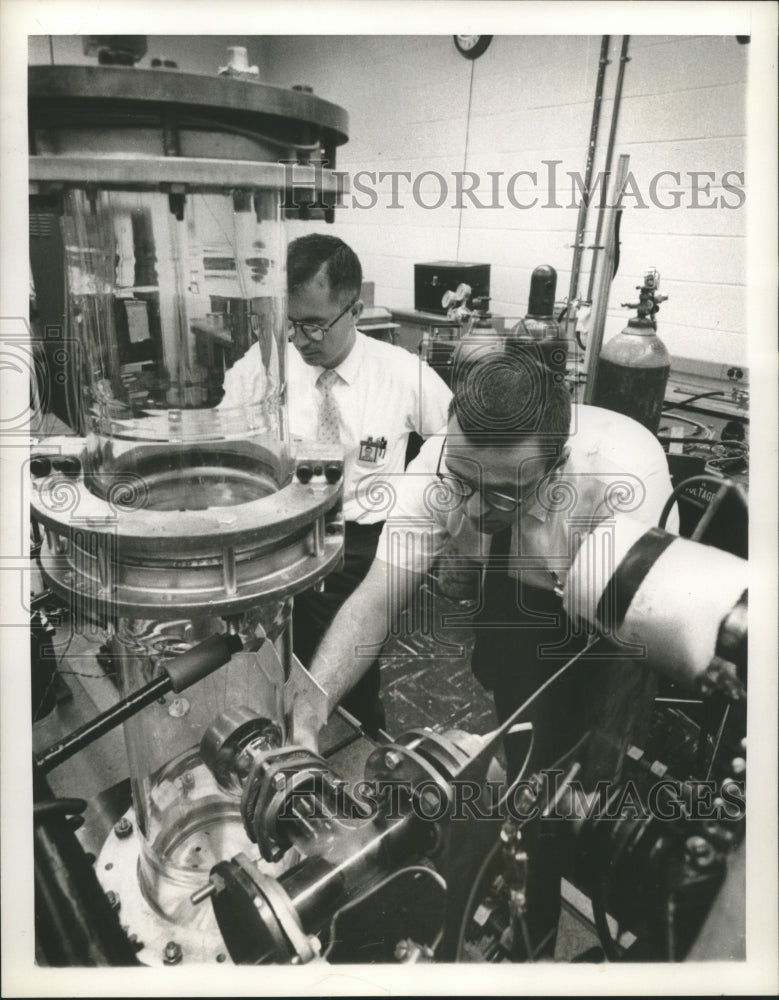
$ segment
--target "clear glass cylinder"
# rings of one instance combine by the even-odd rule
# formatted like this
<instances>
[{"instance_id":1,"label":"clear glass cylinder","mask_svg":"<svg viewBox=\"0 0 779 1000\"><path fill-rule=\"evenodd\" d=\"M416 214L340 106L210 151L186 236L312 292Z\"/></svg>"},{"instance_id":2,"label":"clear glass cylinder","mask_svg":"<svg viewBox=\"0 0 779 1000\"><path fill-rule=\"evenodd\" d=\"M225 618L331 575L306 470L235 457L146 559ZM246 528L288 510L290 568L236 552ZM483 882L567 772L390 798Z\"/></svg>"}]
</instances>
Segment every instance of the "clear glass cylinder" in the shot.
<instances>
[{"instance_id":1,"label":"clear glass cylinder","mask_svg":"<svg viewBox=\"0 0 779 1000\"><path fill-rule=\"evenodd\" d=\"M85 471L88 488L104 496L117 474L142 476L149 509L184 510L231 506L259 498L283 485L291 474L285 391L285 238L278 190L171 193L71 187L64 190L63 215L70 335L79 345L83 429L86 434ZM231 393L225 393L227 372L240 360L242 374Z\"/></svg>"},{"instance_id":2,"label":"clear glass cylinder","mask_svg":"<svg viewBox=\"0 0 779 1000\"><path fill-rule=\"evenodd\" d=\"M188 897L203 884L212 865L240 853L260 857L244 831L240 808L240 793L220 786L200 757L199 747L204 731L228 709L244 708L272 724L275 745L283 745L286 736L283 706L284 665L274 643L269 640L256 652L238 652L225 666L178 694L171 692L124 723L134 809L140 844L138 873L142 895L160 916L183 925L202 919L201 909L192 905ZM225 628L223 621L206 618L164 622L120 618L109 645L121 677L122 695L128 695L161 676L166 660L191 648L197 642ZM290 610L289 602L278 601L275 608L266 607L242 618L240 633L245 644L276 615L279 622L287 621Z\"/></svg>"}]
</instances>

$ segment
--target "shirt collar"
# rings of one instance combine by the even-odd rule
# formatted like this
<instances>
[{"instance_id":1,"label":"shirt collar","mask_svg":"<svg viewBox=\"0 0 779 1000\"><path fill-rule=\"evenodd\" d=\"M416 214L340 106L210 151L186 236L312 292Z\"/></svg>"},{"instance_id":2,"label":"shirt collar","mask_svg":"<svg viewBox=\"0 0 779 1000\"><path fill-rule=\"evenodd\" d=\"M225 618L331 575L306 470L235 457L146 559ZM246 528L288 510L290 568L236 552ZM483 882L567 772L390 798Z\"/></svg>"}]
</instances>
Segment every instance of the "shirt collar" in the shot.
<instances>
[{"instance_id":1,"label":"shirt collar","mask_svg":"<svg viewBox=\"0 0 779 1000\"><path fill-rule=\"evenodd\" d=\"M337 366L333 369L346 384L350 385L355 381L362 366L362 360L364 352L364 335L357 331L356 334L355 342L350 352L344 360ZM315 381L325 369L320 366L316 366L313 370L315 374Z\"/></svg>"},{"instance_id":2,"label":"shirt collar","mask_svg":"<svg viewBox=\"0 0 779 1000\"><path fill-rule=\"evenodd\" d=\"M528 515L543 523L547 521L553 505L547 498L554 487L555 482L559 480L568 464L570 456L570 444L565 444L559 462L551 473L542 480L543 490L534 490L530 502L523 506L523 516Z\"/></svg>"}]
</instances>

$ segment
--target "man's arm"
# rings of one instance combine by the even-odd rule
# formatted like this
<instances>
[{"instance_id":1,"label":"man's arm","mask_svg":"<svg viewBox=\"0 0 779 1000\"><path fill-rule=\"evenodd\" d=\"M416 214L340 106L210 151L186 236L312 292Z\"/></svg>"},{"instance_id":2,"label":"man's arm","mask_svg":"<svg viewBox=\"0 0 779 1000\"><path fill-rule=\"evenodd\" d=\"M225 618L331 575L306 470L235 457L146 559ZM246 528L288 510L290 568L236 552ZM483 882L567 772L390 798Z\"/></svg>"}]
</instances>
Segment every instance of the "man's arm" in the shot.
<instances>
[{"instance_id":1,"label":"man's arm","mask_svg":"<svg viewBox=\"0 0 779 1000\"><path fill-rule=\"evenodd\" d=\"M437 372L426 362L420 358L417 362L415 393L417 397L414 411L412 415L412 429L422 437L426 438L441 431L447 425L449 404L452 397L452 392Z\"/></svg>"},{"instance_id":2,"label":"man's arm","mask_svg":"<svg viewBox=\"0 0 779 1000\"><path fill-rule=\"evenodd\" d=\"M400 570L379 559L375 559L366 577L341 608L326 632L311 662L310 673L328 694L328 716L380 654L383 643L398 624L401 615L419 588L423 573L412 570ZM293 741L309 746L317 746L319 722L302 705L296 712Z\"/></svg>"}]
</instances>

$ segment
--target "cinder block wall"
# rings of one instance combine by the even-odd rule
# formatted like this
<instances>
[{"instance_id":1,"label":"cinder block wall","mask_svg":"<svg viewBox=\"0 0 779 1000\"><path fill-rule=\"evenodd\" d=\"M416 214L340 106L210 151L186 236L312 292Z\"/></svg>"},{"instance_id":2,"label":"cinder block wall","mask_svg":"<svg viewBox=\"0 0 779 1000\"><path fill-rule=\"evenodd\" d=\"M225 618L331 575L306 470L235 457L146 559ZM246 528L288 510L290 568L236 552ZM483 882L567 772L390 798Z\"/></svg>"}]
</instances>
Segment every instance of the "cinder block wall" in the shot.
<instances>
[{"instance_id":1,"label":"cinder block wall","mask_svg":"<svg viewBox=\"0 0 779 1000\"><path fill-rule=\"evenodd\" d=\"M492 264L492 311L508 317L525 315L531 270L540 263L552 264L558 272L558 300L568 295L577 214L577 189L569 174L584 175L601 41L600 36L495 36L484 56L470 62L454 49L452 36L150 36L145 65L155 56L174 59L182 71L214 73L227 61L227 46L245 44L263 82L281 86L310 84L318 95L348 109L351 140L338 151L338 166L374 194L353 189L331 230L350 242L362 257L366 279L374 282L377 306L413 308L413 264L446 258ZM661 290L670 297L659 314L659 332L674 356L732 364L747 363L745 316L746 185L741 179L745 169L745 94L749 49L731 36L644 36L631 36L613 161L626 152L634 182L625 199L619 272L612 285L605 339L620 331L628 314L619 303L633 300L645 268L653 265L661 272ZM39 36L30 39L30 62L61 62L84 62L81 37ZM603 169L622 36L611 36L594 175ZM465 171L477 175L477 208L465 194L458 199L455 174ZM585 250L579 291L586 293L593 254ZM588 213L586 244L592 244L598 211L595 204ZM390 178L378 179L381 171L411 174L398 179L395 199ZM294 223L292 235L322 227L324 223Z\"/></svg>"},{"instance_id":2,"label":"cinder block wall","mask_svg":"<svg viewBox=\"0 0 779 1000\"><path fill-rule=\"evenodd\" d=\"M376 205L366 208L372 197L355 191L332 228L360 253L368 279L376 282L376 304L413 308L413 263L441 259L484 262L492 264L492 309L499 314L518 317L526 312L530 275L536 264L549 263L558 270L558 299L568 294L577 214L568 171L584 175L601 41L600 36L496 36L485 54L471 63L456 52L451 36L266 36L260 69L264 81L280 85L310 84L318 95L344 106L350 114L350 142L339 150L338 168L376 173L375 183L364 177L361 183L379 193ZM738 175L745 171L745 102L748 49L731 36L631 36L613 159L626 152L635 182L625 200L620 268L611 289L605 339L620 331L628 314L619 303L633 300L646 266L660 270L662 291L670 296L659 313L659 332L673 355L725 363L746 363L745 274L746 185ZM594 175L603 167L622 37L611 36ZM465 170L479 174L478 198L483 205L493 202L491 172L498 173L498 208L456 207L455 172ZM395 209L388 180L378 181L379 171L409 171L412 180L399 179ZM440 200L442 183L432 175L418 181L417 199L411 186L425 170L439 172L450 190L439 208L423 208ZM523 169L537 175L518 179L511 190L516 201L534 207L516 209L507 198L507 180ZM592 254L584 251L580 290L586 293ZM587 244L592 242L598 212L589 209ZM679 173L680 183L667 174L655 181L654 203L649 187L661 170ZM549 191L550 166L543 161L555 161L556 192ZM298 224L294 231L310 231L314 224ZM714 175L692 180L691 171ZM725 190L723 180L744 193Z\"/></svg>"}]
</instances>

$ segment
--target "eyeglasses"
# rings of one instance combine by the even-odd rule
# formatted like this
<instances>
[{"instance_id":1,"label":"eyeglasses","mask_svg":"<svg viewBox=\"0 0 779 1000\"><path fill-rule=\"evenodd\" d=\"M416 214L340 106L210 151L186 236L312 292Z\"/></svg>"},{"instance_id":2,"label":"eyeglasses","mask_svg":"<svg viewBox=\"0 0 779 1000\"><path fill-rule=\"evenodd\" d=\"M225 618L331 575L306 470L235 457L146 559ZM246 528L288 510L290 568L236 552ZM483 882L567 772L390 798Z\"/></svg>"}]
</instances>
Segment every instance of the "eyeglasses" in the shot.
<instances>
[{"instance_id":1,"label":"eyeglasses","mask_svg":"<svg viewBox=\"0 0 779 1000\"><path fill-rule=\"evenodd\" d=\"M475 493L479 492L483 500L491 509L504 513L512 513L534 494L538 484L534 483L532 488L524 496L516 497L497 491L489 489L482 489L454 475L440 471L447 438L445 437L439 456L436 472L436 477L451 493L454 497L462 501L469 500Z\"/></svg>"},{"instance_id":2,"label":"eyeglasses","mask_svg":"<svg viewBox=\"0 0 779 1000\"><path fill-rule=\"evenodd\" d=\"M327 332L341 320L354 306L359 299L355 298L333 319L325 326L313 323L300 322L292 319L288 319L288 329L291 330L291 336L297 333L302 333L310 340L314 342L321 342Z\"/></svg>"}]
</instances>

